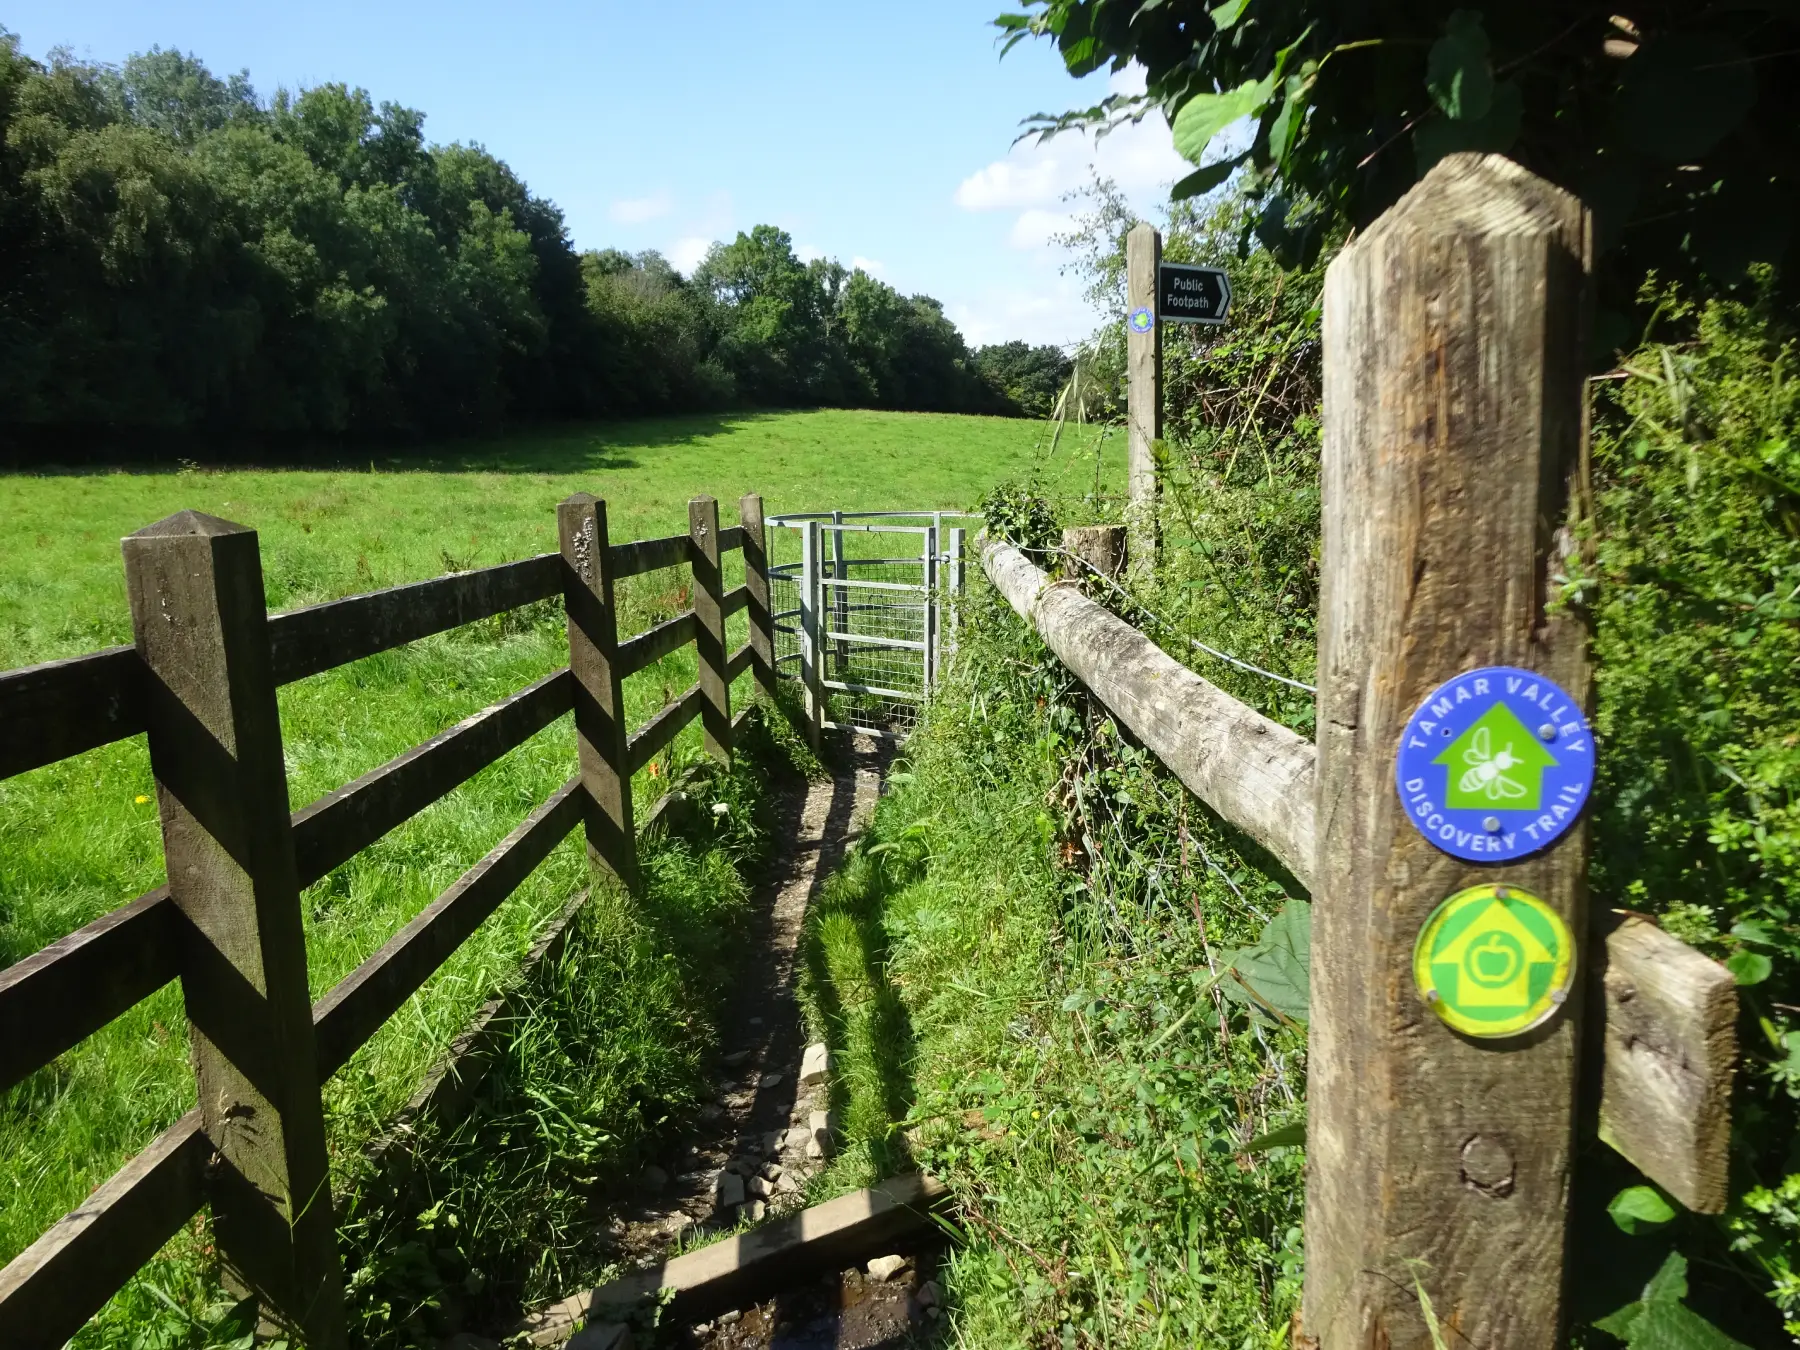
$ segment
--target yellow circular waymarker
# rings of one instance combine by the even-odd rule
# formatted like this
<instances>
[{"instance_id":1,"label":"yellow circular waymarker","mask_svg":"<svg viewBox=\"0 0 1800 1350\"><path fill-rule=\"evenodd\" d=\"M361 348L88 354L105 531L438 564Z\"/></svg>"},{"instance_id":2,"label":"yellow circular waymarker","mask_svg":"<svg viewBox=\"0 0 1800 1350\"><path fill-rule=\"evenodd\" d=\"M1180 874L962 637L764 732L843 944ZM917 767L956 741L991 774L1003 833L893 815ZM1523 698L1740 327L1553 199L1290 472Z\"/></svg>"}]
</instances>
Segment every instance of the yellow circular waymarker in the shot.
<instances>
[{"instance_id":1,"label":"yellow circular waymarker","mask_svg":"<svg viewBox=\"0 0 1800 1350\"><path fill-rule=\"evenodd\" d=\"M1512 886L1485 884L1463 890L1442 902L1425 921L1415 945L1413 969L1418 992L1446 1023L1459 1032L1476 1037L1506 1037L1527 1031L1550 1018L1565 1002L1574 974L1574 943L1564 920L1538 897Z\"/></svg>"}]
</instances>

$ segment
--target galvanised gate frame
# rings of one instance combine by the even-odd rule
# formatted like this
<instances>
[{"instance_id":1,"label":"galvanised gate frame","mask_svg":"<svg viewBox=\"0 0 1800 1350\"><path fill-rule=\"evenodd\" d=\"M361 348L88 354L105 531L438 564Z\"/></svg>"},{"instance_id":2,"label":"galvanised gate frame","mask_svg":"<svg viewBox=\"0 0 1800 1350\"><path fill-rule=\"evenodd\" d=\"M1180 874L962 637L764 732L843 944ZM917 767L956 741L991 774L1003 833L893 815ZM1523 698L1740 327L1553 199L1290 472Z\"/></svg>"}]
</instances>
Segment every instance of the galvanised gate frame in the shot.
<instances>
[{"instance_id":1,"label":"galvanised gate frame","mask_svg":"<svg viewBox=\"0 0 1800 1350\"><path fill-rule=\"evenodd\" d=\"M778 674L801 682L810 734L830 728L897 737L910 728L924 699L938 678L954 612L943 603L963 590L965 527L945 522L981 519L962 512L839 512L792 513L770 517L770 583Z\"/></svg>"}]
</instances>

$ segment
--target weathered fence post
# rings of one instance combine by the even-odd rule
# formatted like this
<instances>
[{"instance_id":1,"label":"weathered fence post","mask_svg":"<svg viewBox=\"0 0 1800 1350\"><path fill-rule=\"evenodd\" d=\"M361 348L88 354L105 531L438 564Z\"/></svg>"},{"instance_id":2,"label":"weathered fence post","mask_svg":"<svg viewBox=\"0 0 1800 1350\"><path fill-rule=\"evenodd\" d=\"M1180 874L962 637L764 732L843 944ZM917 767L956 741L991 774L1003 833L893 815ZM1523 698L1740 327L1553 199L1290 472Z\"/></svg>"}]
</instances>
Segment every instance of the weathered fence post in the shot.
<instances>
[{"instance_id":1,"label":"weathered fence post","mask_svg":"<svg viewBox=\"0 0 1800 1350\"><path fill-rule=\"evenodd\" d=\"M709 495L691 498L689 506L692 582L692 605L696 620L696 650L704 746L708 754L720 762L730 762L732 742L721 563L717 501Z\"/></svg>"},{"instance_id":2,"label":"weathered fence post","mask_svg":"<svg viewBox=\"0 0 1800 1350\"><path fill-rule=\"evenodd\" d=\"M826 693L823 684L822 660L821 585L822 539L818 521L806 521L802 535L802 565L799 592L801 614L800 653L804 714L808 743L817 754L822 742L822 725L825 718Z\"/></svg>"},{"instance_id":3,"label":"weathered fence post","mask_svg":"<svg viewBox=\"0 0 1800 1350\"><path fill-rule=\"evenodd\" d=\"M336 1245L298 880L257 534L249 528L186 510L122 540L136 648L148 671L148 740L158 797L170 895L190 923L181 969L200 1111L217 1158L209 1189L215 1240L233 1286L258 1298L270 1319L300 1335L312 1350L345 1346L342 1274Z\"/></svg>"},{"instance_id":4,"label":"weathered fence post","mask_svg":"<svg viewBox=\"0 0 1800 1350\"><path fill-rule=\"evenodd\" d=\"M776 675L773 628L763 503L760 494L750 493L741 497L739 509L743 538L742 548L748 601L746 611L754 683L773 705L776 698Z\"/></svg>"},{"instance_id":5,"label":"weathered fence post","mask_svg":"<svg viewBox=\"0 0 1800 1350\"><path fill-rule=\"evenodd\" d=\"M1158 480L1153 445L1163 437L1162 362L1162 327L1156 316L1158 271L1161 260L1161 235L1147 223L1138 223L1127 235L1127 275L1128 441L1127 445L1128 519L1132 532L1130 553L1133 567L1154 567L1157 539Z\"/></svg>"},{"instance_id":6,"label":"weathered fence post","mask_svg":"<svg viewBox=\"0 0 1800 1350\"><path fill-rule=\"evenodd\" d=\"M840 634L849 632L850 591L848 587L840 585L831 588L829 606L830 620L822 626L822 632L828 628ZM842 528L831 531L831 552L832 564L828 575L839 582L849 578L849 566L845 551L845 537ZM847 678L850 656L848 642L840 637L833 647L833 668L839 680ZM833 510L832 515L834 524L842 524L843 514L842 510Z\"/></svg>"},{"instance_id":7,"label":"weathered fence post","mask_svg":"<svg viewBox=\"0 0 1800 1350\"><path fill-rule=\"evenodd\" d=\"M624 700L616 660L618 647L615 599L605 503L588 493L576 493L557 506L559 545L564 567L564 593L571 672L575 681L575 718L580 773L585 791L583 819L590 858L604 864L629 888L637 884L637 863Z\"/></svg>"},{"instance_id":8,"label":"weathered fence post","mask_svg":"<svg viewBox=\"0 0 1800 1350\"><path fill-rule=\"evenodd\" d=\"M1455 155L1443 161L1330 265L1324 295L1323 583L1319 648L1317 831L1313 912L1304 1337L1324 1350L1427 1350L1432 1343L1415 1288L1427 1293L1449 1344L1493 1350L1547 1350L1559 1342L1582 979L1577 978L1561 1011L1533 1031L1503 1041L1466 1039L1435 1015L1414 983L1414 944L1434 906L1480 880L1529 890L1564 918L1582 959L1587 841L1579 823L1546 852L1503 865L1473 865L1436 849L1410 821L1395 788L1395 758L1408 717L1429 690L1471 667L1508 664L1550 677L1585 707L1591 690L1584 625L1556 602L1564 523L1582 443L1582 318L1589 249L1588 219L1579 201L1499 156Z\"/></svg>"}]
</instances>

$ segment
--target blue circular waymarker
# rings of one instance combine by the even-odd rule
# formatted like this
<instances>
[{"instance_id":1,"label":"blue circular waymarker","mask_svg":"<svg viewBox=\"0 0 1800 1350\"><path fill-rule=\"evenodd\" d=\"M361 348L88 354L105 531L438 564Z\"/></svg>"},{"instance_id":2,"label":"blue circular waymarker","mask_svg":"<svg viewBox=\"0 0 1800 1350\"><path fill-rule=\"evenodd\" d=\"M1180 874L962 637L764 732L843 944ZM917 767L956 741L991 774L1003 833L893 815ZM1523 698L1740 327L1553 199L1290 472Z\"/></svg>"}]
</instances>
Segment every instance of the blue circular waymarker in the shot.
<instances>
[{"instance_id":1,"label":"blue circular waymarker","mask_svg":"<svg viewBox=\"0 0 1800 1350\"><path fill-rule=\"evenodd\" d=\"M1579 707L1556 683L1524 669L1499 666L1475 669L1447 681L1427 696L1405 726L1396 760L1396 785L1408 818L1433 845L1454 856L1473 862L1505 862L1538 852L1560 837L1579 816L1592 787L1595 757L1592 734Z\"/></svg>"},{"instance_id":2,"label":"blue circular waymarker","mask_svg":"<svg viewBox=\"0 0 1800 1350\"><path fill-rule=\"evenodd\" d=\"M1142 334L1150 332L1154 326L1154 315L1148 307L1140 307L1131 311L1128 320L1128 325L1131 331Z\"/></svg>"}]
</instances>

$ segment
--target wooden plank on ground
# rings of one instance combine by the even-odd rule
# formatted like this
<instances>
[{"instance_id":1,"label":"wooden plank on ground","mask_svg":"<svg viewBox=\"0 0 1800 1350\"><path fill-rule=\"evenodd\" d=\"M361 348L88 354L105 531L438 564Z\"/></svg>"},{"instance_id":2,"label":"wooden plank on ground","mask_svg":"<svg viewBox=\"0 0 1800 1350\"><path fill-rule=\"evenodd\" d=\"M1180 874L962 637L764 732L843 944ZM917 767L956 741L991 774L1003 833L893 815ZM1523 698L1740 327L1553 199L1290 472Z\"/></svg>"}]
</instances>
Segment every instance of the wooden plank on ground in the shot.
<instances>
[{"instance_id":1,"label":"wooden plank on ground","mask_svg":"<svg viewBox=\"0 0 1800 1350\"><path fill-rule=\"evenodd\" d=\"M689 560L689 535L683 534L637 541L610 547L611 575L615 581L653 571L687 564Z\"/></svg>"},{"instance_id":2,"label":"wooden plank on ground","mask_svg":"<svg viewBox=\"0 0 1800 1350\"><path fill-rule=\"evenodd\" d=\"M497 566L360 595L268 617L268 633L275 681L283 685L416 640L558 595L562 584L558 555L547 554Z\"/></svg>"},{"instance_id":3,"label":"wooden plank on ground","mask_svg":"<svg viewBox=\"0 0 1800 1350\"><path fill-rule=\"evenodd\" d=\"M0 1271L0 1345L26 1350L53 1350L68 1341L200 1208L205 1201L204 1176L213 1154L196 1108L160 1136Z\"/></svg>"},{"instance_id":4,"label":"wooden plank on ground","mask_svg":"<svg viewBox=\"0 0 1800 1350\"><path fill-rule=\"evenodd\" d=\"M0 673L0 778L12 776L144 731L144 668L134 647L118 647L88 655L46 663Z\"/></svg>"},{"instance_id":5,"label":"wooden plank on ground","mask_svg":"<svg viewBox=\"0 0 1800 1350\"><path fill-rule=\"evenodd\" d=\"M0 1092L8 1089L178 976L184 920L163 886L73 932L0 973Z\"/></svg>"},{"instance_id":6,"label":"wooden plank on ground","mask_svg":"<svg viewBox=\"0 0 1800 1350\"><path fill-rule=\"evenodd\" d=\"M628 1320L629 1314L666 1289L675 1291L665 1316L684 1320L708 1318L721 1311L753 1304L812 1277L858 1265L934 1229L933 1211L949 1203L948 1189L936 1179L918 1173L899 1176L724 1239L553 1305L529 1319L524 1329L534 1345L551 1345L567 1338L578 1325Z\"/></svg>"},{"instance_id":7,"label":"wooden plank on ground","mask_svg":"<svg viewBox=\"0 0 1800 1350\"><path fill-rule=\"evenodd\" d=\"M573 708L573 683L565 667L302 809L293 818L297 869L301 887L307 887L531 737Z\"/></svg>"},{"instance_id":8,"label":"wooden plank on ground","mask_svg":"<svg viewBox=\"0 0 1800 1350\"><path fill-rule=\"evenodd\" d=\"M368 1040L518 886L582 819L581 782L578 776L562 786L502 842L313 1007L321 1082L336 1071Z\"/></svg>"},{"instance_id":9,"label":"wooden plank on ground","mask_svg":"<svg viewBox=\"0 0 1800 1350\"><path fill-rule=\"evenodd\" d=\"M1604 986L1602 1087L1599 1114L1599 1136L1691 1210L1721 1214L1726 1207L1731 1087L1737 1059L1737 992L1731 972L1642 917L1627 914L1607 937L1601 978Z\"/></svg>"}]
</instances>

